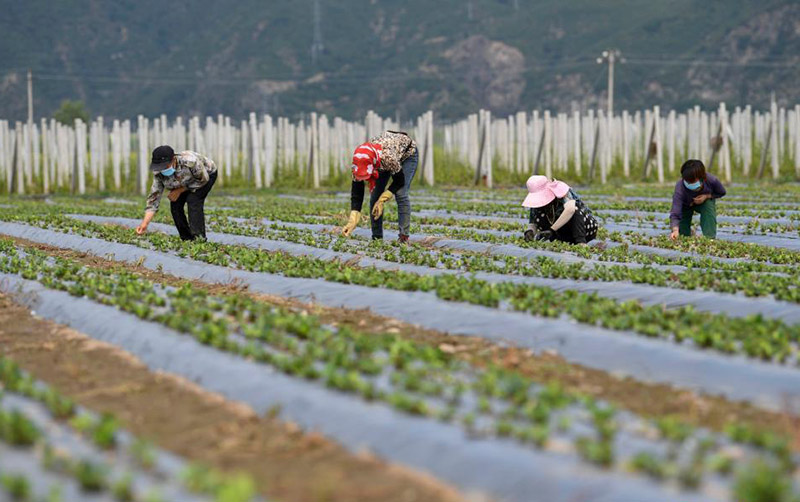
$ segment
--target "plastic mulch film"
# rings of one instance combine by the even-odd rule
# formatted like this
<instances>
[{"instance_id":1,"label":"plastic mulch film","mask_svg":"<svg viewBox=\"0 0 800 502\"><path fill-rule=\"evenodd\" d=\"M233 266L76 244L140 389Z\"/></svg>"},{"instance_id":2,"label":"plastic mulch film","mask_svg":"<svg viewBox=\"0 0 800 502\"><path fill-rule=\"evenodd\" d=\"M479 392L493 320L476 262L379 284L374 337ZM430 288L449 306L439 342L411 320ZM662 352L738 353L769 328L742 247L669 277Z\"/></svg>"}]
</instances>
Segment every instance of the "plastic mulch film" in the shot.
<instances>
[{"instance_id":1,"label":"plastic mulch film","mask_svg":"<svg viewBox=\"0 0 800 502\"><path fill-rule=\"evenodd\" d=\"M282 418L294 421L306 430L315 430L340 442L353 452L366 448L384 458L425 470L467 492L489 493L499 501L531 502L531 494L536 494L536 500L568 502L591 493L591 500L601 502L673 501L677 497L685 501L715 500L698 493L681 493L648 480L616 472L606 472L590 467L577 458L525 447L511 440L468 438L459 426L403 414L383 405L364 401L356 397L330 390L301 379L290 378L270 368L216 350L170 330L84 298L75 298L64 292L44 289L41 285L5 274L1 279L10 287L20 290L32 303L38 315L70 326L92 337L118 346L138 357L150 368L180 375L230 399L246 403L260 414L280 406Z\"/></svg>"},{"instance_id":2,"label":"plastic mulch film","mask_svg":"<svg viewBox=\"0 0 800 502\"><path fill-rule=\"evenodd\" d=\"M760 406L777 410L782 408L787 396L794 396L800 388L800 371L794 368L705 351L663 340L644 337L634 333L615 331L579 324L567 319L538 318L528 314L442 300L431 293L399 291L333 283L318 279L291 278L212 265L142 248L10 223L0 223L0 232L33 241L121 260L189 279L223 283L234 281L248 285L251 290L320 304L336 308L363 309L366 297L372 312L456 335L472 335L494 340L508 342L537 351L551 350L560 354L568 361L650 382L667 383L712 394L720 394L735 400L748 400Z\"/></svg>"},{"instance_id":3,"label":"plastic mulch film","mask_svg":"<svg viewBox=\"0 0 800 502\"><path fill-rule=\"evenodd\" d=\"M207 234L210 241L226 244L237 244L272 251L283 251L294 255L311 256L325 260L337 260L364 267L373 267L384 270L399 270L424 275L438 275L447 274L473 276L491 282L511 282L532 284L549 287L558 290L573 290L597 294L622 301L638 300L647 305L664 304L667 308L692 305L698 310L738 317L760 314L768 318L777 318L789 323L800 323L800 305L770 298L752 298L739 294L720 293L711 291L687 290L628 283L534 277L481 272L469 273L394 262L367 257L351 253L339 252L298 244L261 238L211 232ZM128 226L136 226L137 220L113 217L75 216L81 219L98 222L111 222ZM151 224L153 229L173 235L178 233L173 227L163 224ZM587 260L597 264L604 263Z\"/></svg>"}]
</instances>

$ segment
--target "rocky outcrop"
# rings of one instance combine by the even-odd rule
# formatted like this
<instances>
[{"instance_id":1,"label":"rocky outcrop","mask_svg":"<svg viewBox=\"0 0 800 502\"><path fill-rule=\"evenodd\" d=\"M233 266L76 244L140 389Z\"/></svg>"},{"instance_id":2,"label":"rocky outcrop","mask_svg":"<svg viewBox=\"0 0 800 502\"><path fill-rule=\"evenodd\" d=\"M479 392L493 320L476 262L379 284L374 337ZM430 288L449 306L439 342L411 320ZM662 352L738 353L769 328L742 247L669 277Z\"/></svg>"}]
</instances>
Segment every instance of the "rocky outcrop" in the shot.
<instances>
[{"instance_id":1,"label":"rocky outcrop","mask_svg":"<svg viewBox=\"0 0 800 502\"><path fill-rule=\"evenodd\" d=\"M512 113L520 107L520 101L526 85L523 75L525 64L524 54L518 49L502 42L490 40L483 36L472 36L463 40L444 52L444 56L450 63L455 78L461 78L472 97L479 106L491 109L498 113Z\"/></svg>"}]
</instances>

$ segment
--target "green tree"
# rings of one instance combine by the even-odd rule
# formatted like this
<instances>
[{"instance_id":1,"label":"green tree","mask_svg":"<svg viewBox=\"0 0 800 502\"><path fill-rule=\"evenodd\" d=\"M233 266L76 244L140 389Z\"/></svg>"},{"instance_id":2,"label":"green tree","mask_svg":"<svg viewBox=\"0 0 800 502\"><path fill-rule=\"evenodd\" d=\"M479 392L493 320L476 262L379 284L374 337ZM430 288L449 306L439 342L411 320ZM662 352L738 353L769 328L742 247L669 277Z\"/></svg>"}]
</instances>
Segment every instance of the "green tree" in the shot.
<instances>
[{"instance_id":1,"label":"green tree","mask_svg":"<svg viewBox=\"0 0 800 502\"><path fill-rule=\"evenodd\" d=\"M70 125L74 124L75 119L79 118L85 122L88 122L90 117L89 113L82 101L63 100L60 107L54 114L53 117L59 122L66 125Z\"/></svg>"}]
</instances>

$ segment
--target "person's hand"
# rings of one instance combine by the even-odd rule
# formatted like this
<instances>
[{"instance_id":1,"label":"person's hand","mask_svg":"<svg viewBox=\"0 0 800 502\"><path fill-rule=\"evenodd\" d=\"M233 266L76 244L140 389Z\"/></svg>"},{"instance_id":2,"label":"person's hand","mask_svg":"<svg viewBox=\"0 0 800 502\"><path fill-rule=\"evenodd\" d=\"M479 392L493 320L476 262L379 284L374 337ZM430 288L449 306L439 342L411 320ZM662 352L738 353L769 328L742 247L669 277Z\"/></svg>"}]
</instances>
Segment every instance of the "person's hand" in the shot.
<instances>
[{"instance_id":1,"label":"person's hand","mask_svg":"<svg viewBox=\"0 0 800 502\"><path fill-rule=\"evenodd\" d=\"M342 231L342 235L346 237L350 237L350 236L359 223L361 214L360 211L352 210L349 217L348 223L343 227Z\"/></svg>"},{"instance_id":2,"label":"person's hand","mask_svg":"<svg viewBox=\"0 0 800 502\"><path fill-rule=\"evenodd\" d=\"M669 238L674 241L678 239L679 235L679 229L677 228L673 228L671 231Z\"/></svg>"},{"instance_id":3,"label":"person's hand","mask_svg":"<svg viewBox=\"0 0 800 502\"><path fill-rule=\"evenodd\" d=\"M533 230L529 229L524 232L524 240L527 242L531 242L535 240L536 238L536 234Z\"/></svg>"},{"instance_id":4,"label":"person's hand","mask_svg":"<svg viewBox=\"0 0 800 502\"><path fill-rule=\"evenodd\" d=\"M711 194L702 194L693 198L693 201L694 205L698 205L702 204L706 201L711 198Z\"/></svg>"},{"instance_id":5,"label":"person's hand","mask_svg":"<svg viewBox=\"0 0 800 502\"><path fill-rule=\"evenodd\" d=\"M137 235L141 235L145 233L147 229L148 225L147 223L143 222L135 229Z\"/></svg>"},{"instance_id":6,"label":"person's hand","mask_svg":"<svg viewBox=\"0 0 800 502\"><path fill-rule=\"evenodd\" d=\"M377 220L382 216L384 208L384 204L390 200L393 196L392 192L387 190L382 193L374 205L371 212L373 220Z\"/></svg>"},{"instance_id":7,"label":"person's hand","mask_svg":"<svg viewBox=\"0 0 800 502\"><path fill-rule=\"evenodd\" d=\"M170 191L167 196L170 201L173 202L177 201L181 194L187 190L187 188L185 187L180 187Z\"/></svg>"},{"instance_id":8,"label":"person's hand","mask_svg":"<svg viewBox=\"0 0 800 502\"><path fill-rule=\"evenodd\" d=\"M542 230L536 234L535 239L538 241L552 241L555 235L553 231L551 230Z\"/></svg>"}]
</instances>

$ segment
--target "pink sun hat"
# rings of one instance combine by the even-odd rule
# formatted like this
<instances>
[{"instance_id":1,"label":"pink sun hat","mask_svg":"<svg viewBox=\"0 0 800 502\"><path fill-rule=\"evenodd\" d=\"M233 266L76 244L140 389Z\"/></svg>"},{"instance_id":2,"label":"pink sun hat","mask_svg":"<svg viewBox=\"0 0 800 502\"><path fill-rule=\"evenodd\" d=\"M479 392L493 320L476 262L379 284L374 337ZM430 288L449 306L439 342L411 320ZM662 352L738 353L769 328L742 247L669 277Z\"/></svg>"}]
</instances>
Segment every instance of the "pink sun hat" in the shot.
<instances>
[{"instance_id":1,"label":"pink sun hat","mask_svg":"<svg viewBox=\"0 0 800 502\"><path fill-rule=\"evenodd\" d=\"M565 183L557 180L549 181L547 177L542 175L534 175L529 178L526 183L529 194L527 195L522 204L523 207L532 208L539 208L545 206L554 200L556 197L561 198L566 195L570 187Z\"/></svg>"}]
</instances>

